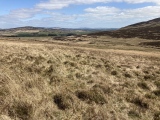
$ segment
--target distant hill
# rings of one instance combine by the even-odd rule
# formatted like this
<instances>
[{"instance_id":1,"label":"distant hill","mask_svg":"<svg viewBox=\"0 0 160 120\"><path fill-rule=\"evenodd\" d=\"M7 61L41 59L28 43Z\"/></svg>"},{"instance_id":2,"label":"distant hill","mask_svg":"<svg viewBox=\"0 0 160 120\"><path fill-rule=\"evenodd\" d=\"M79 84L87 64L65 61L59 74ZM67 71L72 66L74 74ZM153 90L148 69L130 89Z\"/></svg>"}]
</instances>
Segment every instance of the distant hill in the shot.
<instances>
[{"instance_id":1,"label":"distant hill","mask_svg":"<svg viewBox=\"0 0 160 120\"><path fill-rule=\"evenodd\" d=\"M145 39L151 39L160 40L160 18L158 18L144 22L142 22L130 25L122 28L115 31L106 31L90 34L93 35L107 35L118 38L132 38L137 37Z\"/></svg>"},{"instance_id":2,"label":"distant hill","mask_svg":"<svg viewBox=\"0 0 160 120\"><path fill-rule=\"evenodd\" d=\"M104 29L100 28L95 29L87 28L66 28L52 27L50 28L40 27L24 26L26 27L21 27L6 29L0 29L0 36L17 37L31 37L48 36L63 36L78 35L87 34L95 32L105 31L112 30L116 30L113 28Z\"/></svg>"}]
</instances>

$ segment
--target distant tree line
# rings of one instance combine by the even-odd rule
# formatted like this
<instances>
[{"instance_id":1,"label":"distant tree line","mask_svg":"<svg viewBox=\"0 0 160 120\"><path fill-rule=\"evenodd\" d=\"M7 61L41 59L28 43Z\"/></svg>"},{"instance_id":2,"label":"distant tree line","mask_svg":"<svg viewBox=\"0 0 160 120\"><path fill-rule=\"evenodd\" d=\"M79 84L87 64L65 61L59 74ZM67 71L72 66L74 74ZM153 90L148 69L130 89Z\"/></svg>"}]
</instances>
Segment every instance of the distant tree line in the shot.
<instances>
[{"instance_id":1,"label":"distant tree line","mask_svg":"<svg viewBox=\"0 0 160 120\"><path fill-rule=\"evenodd\" d=\"M59 37L64 36L73 36L78 34L74 33L56 33L58 34L54 33L19 33L15 35L10 35L6 37L40 37L53 36L61 36Z\"/></svg>"}]
</instances>

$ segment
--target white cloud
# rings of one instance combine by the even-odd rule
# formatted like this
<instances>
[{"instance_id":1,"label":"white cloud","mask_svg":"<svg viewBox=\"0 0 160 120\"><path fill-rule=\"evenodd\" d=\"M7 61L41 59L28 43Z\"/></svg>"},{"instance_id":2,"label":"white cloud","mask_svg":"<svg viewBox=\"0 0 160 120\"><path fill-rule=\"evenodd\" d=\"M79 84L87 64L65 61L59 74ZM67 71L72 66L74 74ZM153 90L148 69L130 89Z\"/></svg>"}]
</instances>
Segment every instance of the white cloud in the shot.
<instances>
[{"instance_id":1,"label":"white cloud","mask_svg":"<svg viewBox=\"0 0 160 120\"><path fill-rule=\"evenodd\" d=\"M145 7L136 9L122 10L126 15L132 15L134 17L150 17L148 16L153 17L159 17L160 15L160 6L149 6Z\"/></svg>"},{"instance_id":2,"label":"white cloud","mask_svg":"<svg viewBox=\"0 0 160 120\"><path fill-rule=\"evenodd\" d=\"M32 8L30 9L19 9L10 11L10 12L7 16L11 18L21 19L25 19L34 17L34 15L42 11L40 9Z\"/></svg>"},{"instance_id":3,"label":"white cloud","mask_svg":"<svg viewBox=\"0 0 160 120\"><path fill-rule=\"evenodd\" d=\"M88 8L84 10L89 14L100 16L100 17L105 15L106 17L110 15L115 15L113 16L112 17L116 16L119 17L123 16L121 17L123 18L137 18L141 17L139 18L145 17L145 18L150 16L151 17L159 17L160 13L159 15L160 11L160 6L149 6L141 8L133 9L119 9L114 7L110 7L101 6L94 8Z\"/></svg>"},{"instance_id":4,"label":"white cloud","mask_svg":"<svg viewBox=\"0 0 160 120\"><path fill-rule=\"evenodd\" d=\"M121 11L120 10L120 9L114 7L110 7L100 6L99 7L93 8L89 8L85 9L86 12L95 14L106 15L113 15Z\"/></svg>"},{"instance_id":5,"label":"white cloud","mask_svg":"<svg viewBox=\"0 0 160 120\"><path fill-rule=\"evenodd\" d=\"M84 10L87 13L81 14L70 15L58 14L52 13L50 18L42 19L44 20L48 23L49 23L53 26L60 25L60 27L101 27L105 28L110 27L121 27L138 22L144 21L158 17L159 17L160 9L160 7L158 6L151 6L135 9L119 9L114 7L98 6L100 7L92 8L88 8Z\"/></svg>"},{"instance_id":6,"label":"white cloud","mask_svg":"<svg viewBox=\"0 0 160 120\"><path fill-rule=\"evenodd\" d=\"M98 3L102 3L117 2L125 2L133 4L140 3L154 3L158 5L160 5L160 0L50 0L46 2L42 2L36 5L37 8L46 9L50 9L48 10L53 9L61 9L65 7L67 7L72 4L89 4Z\"/></svg>"},{"instance_id":7,"label":"white cloud","mask_svg":"<svg viewBox=\"0 0 160 120\"><path fill-rule=\"evenodd\" d=\"M149 6L141 8L133 9L119 9L111 7L99 6L100 7L92 8L88 8L84 11L88 12L82 17L86 19L85 20L89 22L89 20L92 21L95 25L99 25L99 27L121 27L138 22L145 21L151 19L160 17L159 15L160 11L160 6Z\"/></svg>"},{"instance_id":8,"label":"white cloud","mask_svg":"<svg viewBox=\"0 0 160 120\"><path fill-rule=\"evenodd\" d=\"M124 2L136 4L137 3L151 3L160 4L160 0L121 0Z\"/></svg>"},{"instance_id":9,"label":"white cloud","mask_svg":"<svg viewBox=\"0 0 160 120\"><path fill-rule=\"evenodd\" d=\"M43 2L36 5L37 8L44 9L50 9L48 10L53 9L61 9L68 6L70 4L74 2L69 0L68 1L62 0L51 0L47 2Z\"/></svg>"}]
</instances>

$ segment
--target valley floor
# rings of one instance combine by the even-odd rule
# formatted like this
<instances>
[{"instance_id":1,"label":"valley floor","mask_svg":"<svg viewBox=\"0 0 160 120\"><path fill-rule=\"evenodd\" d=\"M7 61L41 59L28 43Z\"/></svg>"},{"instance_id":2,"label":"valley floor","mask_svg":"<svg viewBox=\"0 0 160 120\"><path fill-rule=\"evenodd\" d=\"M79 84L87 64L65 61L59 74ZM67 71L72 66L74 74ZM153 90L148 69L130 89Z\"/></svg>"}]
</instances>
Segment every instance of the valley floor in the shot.
<instances>
[{"instance_id":1,"label":"valley floor","mask_svg":"<svg viewBox=\"0 0 160 120\"><path fill-rule=\"evenodd\" d=\"M51 38L40 38L42 39L34 38L0 38L0 120L78 120L160 120L160 52L159 48L138 46L139 41L143 42L144 40L134 40L127 41L127 39L122 39L118 41L115 39L101 37L99 38L86 38L79 41L56 41Z\"/></svg>"}]
</instances>

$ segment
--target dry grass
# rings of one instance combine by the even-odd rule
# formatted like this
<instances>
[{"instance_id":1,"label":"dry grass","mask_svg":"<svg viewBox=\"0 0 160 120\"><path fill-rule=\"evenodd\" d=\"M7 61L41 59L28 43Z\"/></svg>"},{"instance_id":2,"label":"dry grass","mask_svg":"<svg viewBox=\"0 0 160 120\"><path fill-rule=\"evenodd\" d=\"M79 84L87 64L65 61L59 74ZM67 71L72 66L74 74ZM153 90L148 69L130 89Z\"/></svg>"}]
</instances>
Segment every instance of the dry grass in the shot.
<instances>
[{"instance_id":1,"label":"dry grass","mask_svg":"<svg viewBox=\"0 0 160 120\"><path fill-rule=\"evenodd\" d=\"M25 42L0 41L0 119L5 120L65 120L140 120L138 119L147 120L159 120L160 116L160 89L159 85L160 77L159 70L160 72L160 57L157 52L151 52L116 50L96 49L92 48L78 47L60 46L52 44Z\"/></svg>"}]
</instances>

